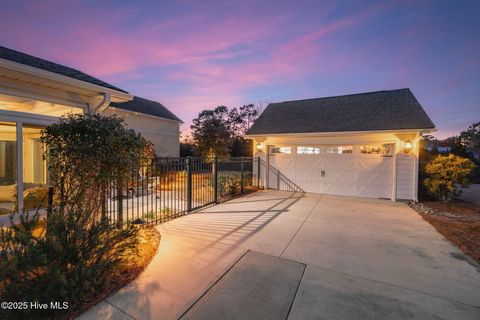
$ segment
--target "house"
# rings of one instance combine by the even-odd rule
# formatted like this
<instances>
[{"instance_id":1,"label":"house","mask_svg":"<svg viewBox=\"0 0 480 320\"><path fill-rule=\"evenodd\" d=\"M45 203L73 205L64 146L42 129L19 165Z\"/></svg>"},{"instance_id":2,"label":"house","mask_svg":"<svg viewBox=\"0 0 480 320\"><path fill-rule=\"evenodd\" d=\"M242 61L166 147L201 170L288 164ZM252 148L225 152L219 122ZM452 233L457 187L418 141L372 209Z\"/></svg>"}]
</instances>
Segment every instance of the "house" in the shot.
<instances>
[{"instance_id":1,"label":"house","mask_svg":"<svg viewBox=\"0 0 480 320\"><path fill-rule=\"evenodd\" d=\"M179 127L181 120L160 103L134 96L128 92L78 70L0 46L0 214L22 208L24 193L47 182L46 165L42 158L43 147L39 139L42 128L57 121L61 116L70 113L90 113L117 114L125 119L128 127L140 133L153 143L157 156L179 157Z\"/></svg>"},{"instance_id":2,"label":"house","mask_svg":"<svg viewBox=\"0 0 480 320\"><path fill-rule=\"evenodd\" d=\"M419 140L422 135L435 131L435 126L409 89L399 89L321 98L273 103L268 106L247 133L247 137L254 140L254 154L264 159L267 167L273 167L304 191L318 193L375 198L417 200ZM275 188L276 182L269 168L263 178L267 187Z\"/></svg>"}]
</instances>

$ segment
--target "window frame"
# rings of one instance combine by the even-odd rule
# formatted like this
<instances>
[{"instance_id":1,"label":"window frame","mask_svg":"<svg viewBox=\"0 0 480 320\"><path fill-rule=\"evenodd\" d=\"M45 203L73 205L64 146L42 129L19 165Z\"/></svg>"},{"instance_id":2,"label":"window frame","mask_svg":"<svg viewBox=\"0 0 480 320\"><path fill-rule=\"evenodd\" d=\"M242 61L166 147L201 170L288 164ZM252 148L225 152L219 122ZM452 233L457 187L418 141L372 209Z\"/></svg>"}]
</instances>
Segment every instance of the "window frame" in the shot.
<instances>
[{"instance_id":1,"label":"window frame","mask_svg":"<svg viewBox=\"0 0 480 320\"><path fill-rule=\"evenodd\" d=\"M272 155L291 155L292 153L292 147L290 146L272 146L269 151L269 154ZM281 149L287 149L290 151L286 152L276 152L274 151L278 151L276 150L281 151Z\"/></svg>"},{"instance_id":2,"label":"window frame","mask_svg":"<svg viewBox=\"0 0 480 320\"><path fill-rule=\"evenodd\" d=\"M325 148L326 152L326 154L333 155L343 155L348 154L352 155L354 152L354 146L352 145L330 145ZM342 152L329 152L329 150L333 149L335 148L338 150L342 150ZM349 148L346 150L350 150L350 152L343 152L343 148Z\"/></svg>"},{"instance_id":3,"label":"window frame","mask_svg":"<svg viewBox=\"0 0 480 320\"><path fill-rule=\"evenodd\" d=\"M388 157L392 157L393 155L393 151L394 147L393 144L383 143L385 144L367 144L359 145L359 154L362 156L373 156ZM380 150L384 149L385 150L386 148L387 152L386 153L380 152L362 152L364 147L365 148L369 147L373 149L375 148Z\"/></svg>"},{"instance_id":4,"label":"window frame","mask_svg":"<svg viewBox=\"0 0 480 320\"><path fill-rule=\"evenodd\" d=\"M321 153L321 147L317 146L299 145L297 145L295 151L296 149L296 154L301 155L317 155ZM299 152L299 148L300 150L301 148L306 149L312 149L313 152ZM317 151L319 152L314 152Z\"/></svg>"}]
</instances>

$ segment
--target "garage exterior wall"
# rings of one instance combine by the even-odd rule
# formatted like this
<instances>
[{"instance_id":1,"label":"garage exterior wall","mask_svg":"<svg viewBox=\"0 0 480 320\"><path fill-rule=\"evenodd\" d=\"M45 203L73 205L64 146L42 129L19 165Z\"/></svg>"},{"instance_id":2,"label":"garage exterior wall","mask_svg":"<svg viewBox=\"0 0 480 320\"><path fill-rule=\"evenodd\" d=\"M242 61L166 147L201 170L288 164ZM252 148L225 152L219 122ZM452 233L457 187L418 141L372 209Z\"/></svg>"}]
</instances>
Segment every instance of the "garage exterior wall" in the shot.
<instances>
[{"instance_id":1,"label":"garage exterior wall","mask_svg":"<svg viewBox=\"0 0 480 320\"><path fill-rule=\"evenodd\" d=\"M394 147L392 158L393 163L390 182L391 184L391 194L389 198L393 200L405 199L406 200L417 200L419 139L419 131L413 131L409 132L393 132L363 133L317 134L301 134L258 136L252 136L253 141L254 155L260 157L269 165L269 161L267 149L272 146L291 146L293 150L297 146L322 145L353 145L356 151L360 145L383 144L392 144ZM404 141L411 140L413 145L412 151L408 154L404 154ZM260 142L263 146L262 152L258 152L256 145ZM269 179L268 174L262 179ZM288 178L288 173L284 173ZM264 185L268 185L266 180Z\"/></svg>"},{"instance_id":2,"label":"garage exterior wall","mask_svg":"<svg viewBox=\"0 0 480 320\"><path fill-rule=\"evenodd\" d=\"M128 112L115 108L108 108L102 113L107 114L116 114L124 118L128 127L139 133L145 138L154 144L154 148L157 156L164 157L178 157L180 152L180 145L179 141L180 133L179 127L180 123L176 121L165 119L158 117L140 114L136 114L132 112Z\"/></svg>"}]
</instances>

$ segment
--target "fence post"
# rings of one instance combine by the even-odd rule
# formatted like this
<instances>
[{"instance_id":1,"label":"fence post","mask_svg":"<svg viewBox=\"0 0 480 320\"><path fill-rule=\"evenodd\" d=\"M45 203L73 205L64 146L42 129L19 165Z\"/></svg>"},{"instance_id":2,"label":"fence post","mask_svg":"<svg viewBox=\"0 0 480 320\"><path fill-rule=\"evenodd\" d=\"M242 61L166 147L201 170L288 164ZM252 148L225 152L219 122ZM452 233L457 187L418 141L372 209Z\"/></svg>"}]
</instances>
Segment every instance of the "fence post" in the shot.
<instances>
[{"instance_id":1,"label":"fence post","mask_svg":"<svg viewBox=\"0 0 480 320\"><path fill-rule=\"evenodd\" d=\"M277 190L280 190L280 171L277 170L276 175L277 173Z\"/></svg>"},{"instance_id":2,"label":"fence post","mask_svg":"<svg viewBox=\"0 0 480 320\"><path fill-rule=\"evenodd\" d=\"M261 173L260 168L261 164L261 160L260 156L256 159L258 159L257 172L257 185L259 189L260 187L260 177Z\"/></svg>"},{"instance_id":3,"label":"fence post","mask_svg":"<svg viewBox=\"0 0 480 320\"><path fill-rule=\"evenodd\" d=\"M215 204L216 204L220 203L218 201L218 159L216 156L214 159L214 198Z\"/></svg>"},{"instance_id":4,"label":"fence post","mask_svg":"<svg viewBox=\"0 0 480 320\"><path fill-rule=\"evenodd\" d=\"M192 211L192 166L191 157L187 157L186 161L187 177L187 186L186 184L187 190L187 211L190 212Z\"/></svg>"},{"instance_id":5,"label":"fence post","mask_svg":"<svg viewBox=\"0 0 480 320\"><path fill-rule=\"evenodd\" d=\"M102 186L101 198L102 204L101 203L102 220L105 221L106 221L107 217L106 210L106 198L107 186L105 185Z\"/></svg>"},{"instance_id":6,"label":"fence post","mask_svg":"<svg viewBox=\"0 0 480 320\"><path fill-rule=\"evenodd\" d=\"M54 190L52 186L49 186L48 189L47 207L47 222L49 217L53 211L53 190Z\"/></svg>"},{"instance_id":7,"label":"fence post","mask_svg":"<svg viewBox=\"0 0 480 320\"><path fill-rule=\"evenodd\" d=\"M241 173L241 194L245 193L244 192L244 161L243 156L241 156L241 160L239 161L241 161L240 165Z\"/></svg>"},{"instance_id":8,"label":"fence post","mask_svg":"<svg viewBox=\"0 0 480 320\"><path fill-rule=\"evenodd\" d=\"M123 223L123 198L122 181L117 180L117 199L118 205L117 210L118 208L117 215L118 213L117 223L120 225L124 224Z\"/></svg>"},{"instance_id":9,"label":"fence post","mask_svg":"<svg viewBox=\"0 0 480 320\"><path fill-rule=\"evenodd\" d=\"M51 186L48 187L47 204L47 211L46 230L46 238L48 239L50 234L48 226L49 220L53 211L53 202L54 188Z\"/></svg>"}]
</instances>

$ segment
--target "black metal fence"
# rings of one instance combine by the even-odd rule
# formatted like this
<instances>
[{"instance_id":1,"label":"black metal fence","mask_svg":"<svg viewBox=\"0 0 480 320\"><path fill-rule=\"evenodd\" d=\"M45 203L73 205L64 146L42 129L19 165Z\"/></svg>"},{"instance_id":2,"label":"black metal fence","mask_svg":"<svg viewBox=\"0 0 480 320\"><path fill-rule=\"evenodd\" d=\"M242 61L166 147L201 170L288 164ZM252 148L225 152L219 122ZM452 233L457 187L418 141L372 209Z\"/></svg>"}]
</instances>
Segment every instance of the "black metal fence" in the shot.
<instances>
[{"instance_id":1,"label":"black metal fence","mask_svg":"<svg viewBox=\"0 0 480 320\"><path fill-rule=\"evenodd\" d=\"M262 165L258 158L246 157L223 159L207 159L186 157L188 158L157 158L142 167L137 171L132 173L128 180L122 181L112 181L108 186L106 194L106 206L105 211L108 218L112 223L137 222L147 224L157 224L180 216L202 207L224 201L236 195L263 187L261 176Z\"/></svg>"}]
</instances>

